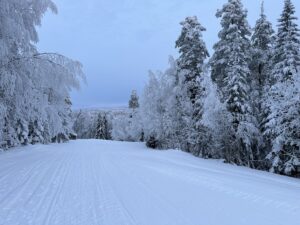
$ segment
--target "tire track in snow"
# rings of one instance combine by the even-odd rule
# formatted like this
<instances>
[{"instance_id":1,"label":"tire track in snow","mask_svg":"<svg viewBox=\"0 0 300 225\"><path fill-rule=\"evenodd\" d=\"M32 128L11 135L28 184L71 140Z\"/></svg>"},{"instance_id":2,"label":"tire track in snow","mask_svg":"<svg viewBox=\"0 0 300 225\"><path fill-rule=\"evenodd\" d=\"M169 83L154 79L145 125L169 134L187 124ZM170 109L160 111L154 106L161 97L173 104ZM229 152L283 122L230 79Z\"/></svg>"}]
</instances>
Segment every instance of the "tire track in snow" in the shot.
<instances>
[{"instance_id":1,"label":"tire track in snow","mask_svg":"<svg viewBox=\"0 0 300 225\"><path fill-rule=\"evenodd\" d=\"M126 207L124 203L122 202L117 193L114 189L114 183L115 182L110 179L106 180L102 180L103 185L102 186L106 195L110 196L109 202L105 202L104 207L105 205L105 211L110 210L117 211L115 212L106 212L112 215L116 213L120 217L118 218L122 220L113 224L136 225L141 225L137 220L130 212ZM106 162L106 157L104 160L103 154L100 153L99 164L100 162L102 173L106 175L102 177L108 178L112 177L110 172L109 171L109 167L107 163Z\"/></svg>"},{"instance_id":2,"label":"tire track in snow","mask_svg":"<svg viewBox=\"0 0 300 225\"><path fill-rule=\"evenodd\" d=\"M211 177L204 175L200 175L196 173L190 173L189 175L185 174L184 176L180 176L176 175L173 171L166 168L162 170L155 167L149 166L144 166L153 171L155 171L160 174L164 174L185 181L189 181L195 185L199 185L207 188L211 190L220 192L246 201L250 201L254 203L258 203L267 206L280 209L290 213L296 214L300 214L300 208L299 204L294 205L289 203L285 201L280 201L268 198L261 195L250 193L230 186L226 183L222 182L222 180L211 179Z\"/></svg>"},{"instance_id":3,"label":"tire track in snow","mask_svg":"<svg viewBox=\"0 0 300 225\"><path fill-rule=\"evenodd\" d=\"M296 186L300 189L300 184L297 179L284 176L281 176L282 179L278 179L278 175L274 174L264 171L260 171L240 166L235 166L230 164L218 163L214 162L212 159L211 162L216 164L216 168L208 168L203 165L203 162L207 163L211 160L201 159L193 156L189 154L184 152L180 152L180 156L189 158L193 160L196 164L190 164L186 162L180 160L180 158L175 158L178 160L171 159L167 157L169 153L173 153L171 152L175 150L169 150L171 151L165 150L167 151L158 152L158 154L154 153L156 155L151 157L155 158L155 163L159 162L163 164L167 163L176 166L187 169L188 168L198 170L202 172L206 172L210 174L212 173L216 175L220 175L225 177L227 176L234 177L239 179L243 179L248 175L247 179L254 181L258 179L262 181L274 182L274 185L291 185ZM147 164L148 160L145 155L137 154L131 154L131 156L143 161ZM124 157L124 153L120 153L123 155ZM163 152L165 154L159 154ZM140 164L142 167L143 163Z\"/></svg>"},{"instance_id":4,"label":"tire track in snow","mask_svg":"<svg viewBox=\"0 0 300 225\"><path fill-rule=\"evenodd\" d=\"M54 196L49 195L49 192L53 191L53 189L48 187L53 187L53 180L55 177L59 177L60 171L65 165L65 161L59 157L62 154L57 153L59 156L55 155L51 156L55 158L46 159L43 157L39 159L37 163L30 169L26 173L22 173L22 179L25 179L25 181L14 188L10 194L7 199L9 202L8 208L19 209L23 210L11 210L6 217L6 220L10 221L14 217L21 216L23 221L20 225L28 224L32 224L32 218L35 218L36 215L39 215L39 219L44 211L40 209L44 209L47 203L46 199ZM39 192L42 192L39 197ZM39 205L42 207L35 207ZM22 204L22 207L18 206Z\"/></svg>"},{"instance_id":5,"label":"tire track in snow","mask_svg":"<svg viewBox=\"0 0 300 225\"><path fill-rule=\"evenodd\" d=\"M145 177L138 176L135 171L136 167L130 167L126 162L123 157L118 157L116 161L116 157L109 158L107 157L105 161L106 166L109 168L108 171L112 171L113 169L117 169L118 174L121 174L121 178L126 179L126 185L128 189L135 190L134 194L140 194L140 196L151 196L152 201L155 202L155 205L151 205L152 210L156 209L155 210L157 214L169 215L167 217L173 219L172 225L181 224L179 225L188 224L192 224L192 222L187 218L180 214L178 207L173 204L165 198L162 193L156 192L152 189L144 179ZM112 184L112 187L119 199L121 199L125 196L120 196L120 192L116 186L117 184L112 180L108 183ZM126 210L126 203L122 203ZM140 221L136 224L145 224ZM164 224L163 222L158 224ZM112 175L108 177L113 177Z\"/></svg>"},{"instance_id":6,"label":"tire track in snow","mask_svg":"<svg viewBox=\"0 0 300 225\"><path fill-rule=\"evenodd\" d=\"M234 184L228 182L232 176L239 177L241 181L245 179L245 173L243 177L242 174L243 173L235 174L236 170L230 174L227 172L216 170L217 169L204 168L201 166L189 165L180 161L176 161L161 157L154 156L158 158L158 162L155 162L150 165L148 160L141 155L132 155L138 159L138 162L131 160L131 163L134 162L136 167L147 169L155 171L159 174L163 174L183 181L187 181L195 185L208 188L208 189L229 195L239 199L252 202L258 204L262 204L266 206L280 209L285 211L289 213L298 214L300 213L300 207L299 203L295 202L295 204L291 204L283 200L275 200L262 194L251 193L244 191L239 187ZM176 174L171 168L170 165L174 166L175 164L179 169L180 175ZM129 157L121 153L122 154L118 157L124 159L119 162L125 161ZM286 183L279 180L280 184L287 185L290 183ZM215 174L217 176L211 176L211 173ZM275 185L279 181L275 179ZM297 182L291 184L294 184L297 186ZM255 188L251 191L257 191ZM252 180L252 177L248 178ZM230 166L228 165L222 165L225 166ZM273 181L272 177L270 180ZM300 203L300 195L299 198L298 196ZM185 169L189 168L189 170Z\"/></svg>"},{"instance_id":7,"label":"tire track in snow","mask_svg":"<svg viewBox=\"0 0 300 225\"><path fill-rule=\"evenodd\" d=\"M49 184L54 184L52 190L48 190L48 194L46 193L43 200L41 201L41 205L44 203L47 198L51 200L49 201L48 202L48 206L43 208L46 209L41 212L41 213L45 212L44 213L43 223L40 223L46 225L51 225L56 224L52 222L54 211L56 210L55 206L57 205L58 199L62 197L63 195L62 196L63 191L67 186L65 185L67 180L67 176L70 171L69 168L72 158L70 154L65 154L64 160L60 159L59 163L56 164L56 169L54 173L52 173L52 176L50 180L49 178Z\"/></svg>"}]
</instances>

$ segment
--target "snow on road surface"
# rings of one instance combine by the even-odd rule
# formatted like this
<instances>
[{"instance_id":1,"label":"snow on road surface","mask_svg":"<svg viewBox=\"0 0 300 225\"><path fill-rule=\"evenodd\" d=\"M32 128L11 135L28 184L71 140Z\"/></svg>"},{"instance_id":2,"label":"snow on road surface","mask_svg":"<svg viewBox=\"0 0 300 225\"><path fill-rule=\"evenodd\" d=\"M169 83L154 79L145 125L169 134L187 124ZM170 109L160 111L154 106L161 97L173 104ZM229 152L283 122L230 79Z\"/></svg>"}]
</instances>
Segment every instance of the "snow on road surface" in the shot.
<instances>
[{"instance_id":1,"label":"snow on road surface","mask_svg":"<svg viewBox=\"0 0 300 225\"><path fill-rule=\"evenodd\" d=\"M56 144L45 146L40 145L21 148L0 154L0 225L288 225L300 225L300 180L234 166L226 165L216 161L200 159L179 151L152 151L145 148L143 144L101 141L93 140L79 140L64 144Z\"/></svg>"}]
</instances>

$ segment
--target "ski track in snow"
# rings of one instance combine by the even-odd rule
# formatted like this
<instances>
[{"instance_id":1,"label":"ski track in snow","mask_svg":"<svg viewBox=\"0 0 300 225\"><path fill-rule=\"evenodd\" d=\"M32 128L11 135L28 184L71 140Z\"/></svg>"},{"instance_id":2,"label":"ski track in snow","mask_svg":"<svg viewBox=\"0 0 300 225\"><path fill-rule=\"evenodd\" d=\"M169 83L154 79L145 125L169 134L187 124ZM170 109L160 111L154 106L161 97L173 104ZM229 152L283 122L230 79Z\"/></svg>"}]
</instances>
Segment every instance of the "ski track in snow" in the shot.
<instances>
[{"instance_id":1,"label":"ski track in snow","mask_svg":"<svg viewBox=\"0 0 300 225\"><path fill-rule=\"evenodd\" d=\"M0 154L0 225L261 225L299 225L300 207L300 180L276 175L265 172L224 164L217 161L200 159L179 151L153 151L146 149L142 143L134 143L88 140L79 140L64 144L29 146L12 150Z\"/></svg>"}]
</instances>

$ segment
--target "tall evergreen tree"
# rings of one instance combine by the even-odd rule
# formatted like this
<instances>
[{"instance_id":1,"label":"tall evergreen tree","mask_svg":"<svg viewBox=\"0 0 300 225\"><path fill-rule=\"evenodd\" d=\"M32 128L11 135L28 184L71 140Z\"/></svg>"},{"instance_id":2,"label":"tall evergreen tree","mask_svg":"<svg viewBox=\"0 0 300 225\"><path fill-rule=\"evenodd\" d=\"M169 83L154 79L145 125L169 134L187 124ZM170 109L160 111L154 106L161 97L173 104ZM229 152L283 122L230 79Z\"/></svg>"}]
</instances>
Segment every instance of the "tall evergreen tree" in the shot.
<instances>
[{"instance_id":1,"label":"tall evergreen tree","mask_svg":"<svg viewBox=\"0 0 300 225\"><path fill-rule=\"evenodd\" d=\"M295 8L291 1L292 0L285 0L284 9L279 20L277 37L276 38L275 48L273 60L274 69L273 72L274 81L283 80L290 80L294 74L298 73L298 68L300 65L300 52L299 45L300 39L299 41L300 34L298 26L296 22L298 18L295 15Z\"/></svg>"},{"instance_id":2,"label":"tall evergreen tree","mask_svg":"<svg viewBox=\"0 0 300 225\"><path fill-rule=\"evenodd\" d=\"M253 77L251 84L251 90L250 95L254 113L259 125L261 132L263 132L263 125L265 122L268 114L268 110L264 103L267 96L268 98L267 91L270 85L271 63L272 53L274 45L274 31L271 24L268 20L264 12L264 1L262 1L261 10L260 16L256 23L253 34L251 38L252 50L252 56L250 65L251 73L251 77ZM270 142L265 138L264 143L259 152L260 167L265 167L265 161L263 160L268 153L267 150L270 146Z\"/></svg>"},{"instance_id":3,"label":"tall evergreen tree","mask_svg":"<svg viewBox=\"0 0 300 225\"><path fill-rule=\"evenodd\" d=\"M133 90L130 97L129 104L129 108L134 109L140 108L139 107L139 99L136 91L134 90Z\"/></svg>"},{"instance_id":4,"label":"tall evergreen tree","mask_svg":"<svg viewBox=\"0 0 300 225\"><path fill-rule=\"evenodd\" d=\"M292 0L285 0L283 11L279 20L277 36L272 61L272 85L268 93L268 97L266 104L269 109L269 114L267 122L265 126L266 130L265 134L272 140L272 150L268 157L272 164L270 171L290 175L295 174L296 166L300 166L300 95L300 31L296 22L297 18L295 15L295 8L291 1Z\"/></svg>"},{"instance_id":5,"label":"tall evergreen tree","mask_svg":"<svg viewBox=\"0 0 300 225\"><path fill-rule=\"evenodd\" d=\"M272 24L268 21L266 16L264 12L264 1L262 1L260 17L256 22L255 29L254 27L254 32L251 39L252 48L252 52L251 67L250 65L252 76L256 79L253 79L253 91L257 92L257 98L262 99L265 87L269 84L268 80L270 75L270 64L269 62L271 58L272 54L272 50L274 43L274 31L272 27ZM262 112L261 111L260 103L258 106L258 113Z\"/></svg>"},{"instance_id":6,"label":"tall evergreen tree","mask_svg":"<svg viewBox=\"0 0 300 225\"><path fill-rule=\"evenodd\" d=\"M222 101L226 102L227 108L231 115L231 126L232 138L228 142L229 146L225 147L225 157L228 161L240 164L251 166L257 152L257 148L259 140L259 132L257 128L257 123L253 115L253 111L249 96L251 75L249 65L251 56L250 51L250 40L251 30L247 21L247 11L243 9L243 6L240 0L230 0L224 5L222 9L217 12L216 16L221 19L221 23L222 29L219 33L219 42L214 45L215 52L210 62L212 70L212 78L217 84Z\"/></svg>"},{"instance_id":7,"label":"tall evergreen tree","mask_svg":"<svg viewBox=\"0 0 300 225\"><path fill-rule=\"evenodd\" d=\"M203 67L204 61L209 55L205 44L202 38L202 32L206 30L198 21L197 17L196 16L192 17L186 17L185 21L181 22L182 28L181 34L176 42L176 46L179 50L180 56L178 60L178 70L183 73L183 85L187 86L188 95L192 104L194 104L196 100L196 95L198 94L199 86L197 82L201 75L203 71Z\"/></svg>"},{"instance_id":8,"label":"tall evergreen tree","mask_svg":"<svg viewBox=\"0 0 300 225\"><path fill-rule=\"evenodd\" d=\"M184 136L186 136L187 143L186 150L194 152L195 150L199 155L199 147L205 143L199 143L199 141L204 139L198 136L204 135L202 126L200 124L202 116L202 106L203 108L202 100L204 91L201 82L203 74L204 61L209 55L208 51L204 42L202 39L202 32L206 30L198 21L197 17L187 17L184 21L180 23L182 26L181 34L176 42L176 46L179 50L180 56L178 60L179 86L182 92L187 92L178 95L178 100L181 101L182 109L182 116L185 123ZM189 107L186 101L189 101ZM186 95L188 99L185 98Z\"/></svg>"},{"instance_id":9,"label":"tall evergreen tree","mask_svg":"<svg viewBox=\"0 0 300 225\"><path fill-rule=\"evenodd\" d=\"M109 133L108 123L106 114L102 115L100 112L98 115L96 129L96 133L95 138L98 139L107 140L111 139L108 137L110 136Z\"/></svg>"}]
</instances>

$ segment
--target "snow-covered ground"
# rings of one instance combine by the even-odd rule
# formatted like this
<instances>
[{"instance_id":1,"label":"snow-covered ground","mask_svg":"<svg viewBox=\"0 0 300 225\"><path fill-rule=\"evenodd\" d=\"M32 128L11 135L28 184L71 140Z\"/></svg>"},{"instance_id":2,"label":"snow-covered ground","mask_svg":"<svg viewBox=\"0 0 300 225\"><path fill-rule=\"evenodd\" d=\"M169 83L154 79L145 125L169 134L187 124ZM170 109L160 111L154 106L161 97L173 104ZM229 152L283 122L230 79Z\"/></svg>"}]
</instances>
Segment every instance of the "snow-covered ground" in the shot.
<instances>
[{"instance_id":1,"label":"snow-covered ground","mask_svg":"<svg viewBox=\"0 0 300 225\"><path fill-rule=\"evenodd\" d=\"M45 146L32 146L21 148L0 154L0 225L128 225L287 225L300 225L300 180L223 164L216 161L199 159L179 151L151 151L145 148L143 144L134 143L111 142L91 140L81 140L63 144L57 144Z\"/></svg>"}]
</instances>

